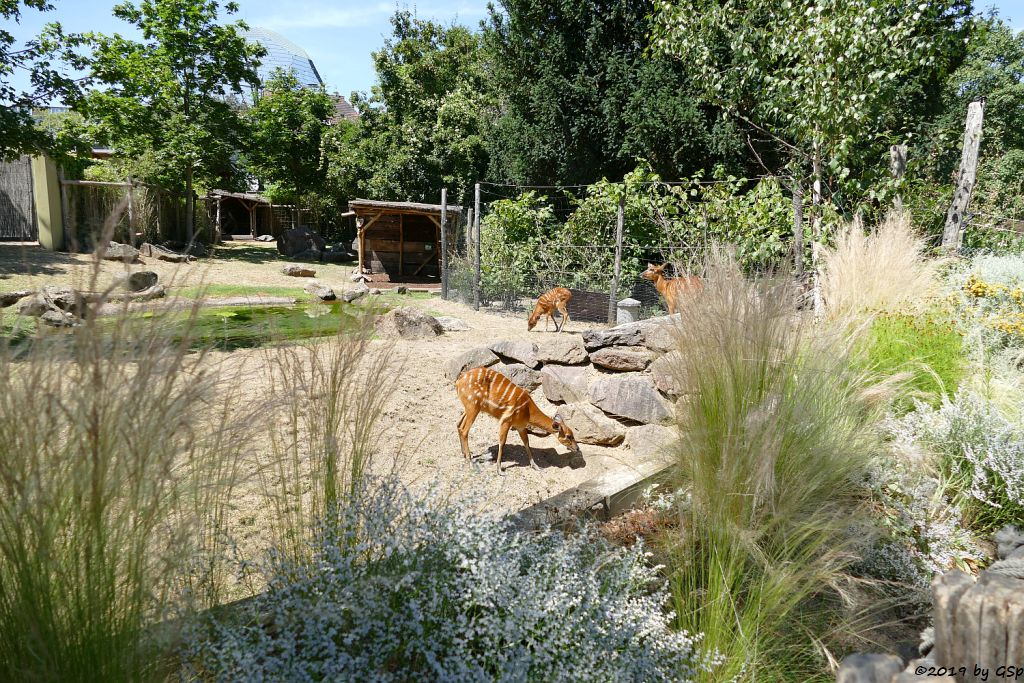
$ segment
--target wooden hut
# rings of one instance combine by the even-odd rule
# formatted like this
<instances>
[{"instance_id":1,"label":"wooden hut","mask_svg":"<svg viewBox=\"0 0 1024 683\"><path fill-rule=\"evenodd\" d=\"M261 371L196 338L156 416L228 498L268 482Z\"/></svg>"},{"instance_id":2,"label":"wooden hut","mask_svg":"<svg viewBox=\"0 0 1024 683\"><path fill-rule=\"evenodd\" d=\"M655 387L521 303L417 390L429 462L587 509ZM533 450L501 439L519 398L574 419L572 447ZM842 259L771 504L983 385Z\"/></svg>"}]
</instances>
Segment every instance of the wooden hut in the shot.
<instances>
[{"instance_id":1,"label":"wooden hut","mask_svg":"<svg viewBox=\"0 0 1024 683\"><path fill-rule=\"evenodd\" d=\"M441 206L421 203L379 201L356 199L349 201L349 210L356 214L358 251L360 272L387 276L388 280L394 281L405 278L440 277L441 219ZM453 245L461 214L461 206L447 205L448 245Z\"/></svg>"}]
</instances>

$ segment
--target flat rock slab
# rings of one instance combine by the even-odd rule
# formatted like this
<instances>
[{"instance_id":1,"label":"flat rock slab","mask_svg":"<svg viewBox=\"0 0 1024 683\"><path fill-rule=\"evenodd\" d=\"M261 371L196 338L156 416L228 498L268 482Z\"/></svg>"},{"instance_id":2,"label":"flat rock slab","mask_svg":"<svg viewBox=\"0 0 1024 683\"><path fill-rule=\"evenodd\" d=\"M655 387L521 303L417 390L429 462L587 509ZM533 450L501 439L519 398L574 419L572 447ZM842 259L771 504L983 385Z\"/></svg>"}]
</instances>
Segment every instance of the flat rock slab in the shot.
<instances>
[{"instance_id":1,"label":"flat rock slab","mask_svg":"<svg viewBox=\"0 0 1024 683\"><path fill-rule=\"evenodd\" d=\"M642 345L644 340L643 330L638 322L606 330L590 330L583 332L582 337L584 346L588 351L592 351L609 346L635 346Z\"/></svg>"},{"instance_id":2,"label":"flat rock slab","mask_svg":"<svg viewBox=\"0 0 1024 683\"><path fill-rule=\"evenodd\" d=\"M658 390L670 396L679 396L682 390L675 370L682 359L680 351L671 351L655 359L651 364L650 368L652 378Z\"/></svg>"},{"instance_id":3,"label":"flat rock slab","mask_svg":"<svg viewBox=\"0 0 1024 683\"><path fill-rule=\"evenodd\" d=\"M435 337L443 333L443 328L435 318L417 309L405 307L401 307L392 310L377 318L375 325L377 334L383 338L390 339L398 338L407 339L418 339Z\"/></svg>"},{"instance_id":4,"label":"flat rock slab","mask_svg":"<svg viewBox=\"0 0 1024 683\"><path fill-rule=\"evenodd\" d=\"M196 259L196 257L190 254L180 253L159 245L154 245L150 243L143 243L140 247L140 251L143 256L152 257L168 262L177 263L187 263Z\"/></svg>"},{"instance_id":5,"label":"flat rock slab","mask_svg":"<svg viewBox=\"0 0 1024 683\"><path fill-rule=\"evenodd\" d=\"M651 361L651 353L645 349L633 347L620 347L616 346L598 349L590 354L590 360L596 366L616 371L641 371L647 368Z\"/></svg>"},{"instance_id":6,"label":"flat rock slab","mask_svg":"<svg viewBox=\"0 0 1024 683\"><path fill-rule=\"evenodd\" d=\"M521 363L509 364L503 363L499 363L491 367L496 371L506 376L517 385L529 391L536 389L541 383L541 373Z\"/></svg>"},{"instance_id":7,"label":"flat rock slab","mask_svg":"<svg viewBox=\"0 0 1024 683\"><path fill-rule=\"evenodd\" d=\"M288 264L283 266L281 272L285 275L295 277L314 277L317 271L304 266L296 264Z\"/></svg>"},{"instance_id":8,"label":"flat rock slab","mask_svg":"<svg viewBox=\"0 0 1024 683\"><path fill-rule=\"evenodd\" d=\"M578 366L545 365L541 370L541 379L545 398L550 401L572 403L587 400L589 385L595 374L589 367Z\"/></svg>"},{"instance_id":9,"label":"flat rock slab","mask_svg":"<svg viewBox=\"0 0 1024 683\"><path fill-rule=\"evenodd\" d=\"M166 296L166 288L161 284L155 284L150 287L143 290L113 295L108 299L111 301L129 301L133 302L140 301L148 301Z\"/></svg>"},{"instance_id":10,"label":"flat rock slab","mask_svg":"<svg viewBox=\"0 0 1024 683\"><path fill-rule=\"evenodd\" d=\"M342 298L345 302L350 303L370 293L370 289L364 286L362 286L357 288L345 291L342 295Z\"/></svg>"},{"instance_id":11,"label":"flat rock slab","mask_svg":"<svg viewBox=\"0 0 1024 683\"><path fill-rule=\"evenodd\" d=\"M114 242L110 242L109 246L102 253L101 258L105 260L120 261L127 263L132 263L139 257L140 251L130 245Z\"/></svg>"},{"instance_id":12,"label":"flat rock slab","mask_svg":"<svg viewBox=\"0 0 1024 683\"><path fill-rule=\"evenodd\" d=\"M589 389L590 402L609 414L644 424L662 424L670 422L672 414L670 406L658 392L650 378L635 374L623 374L625 375L605 377L590 384Z\"/></svg>"},{"instance_id":13,"label":"flat rock slab","mask_svg":"<svg viewBox=\"0 0 1024 683\"><path fill-rule=\"evenodd\" d=\"M545 364L550 363L566 365L578 365L588 362L588 355L580 337L558 339L553 341L546 341L538 345L536 356L538 362Z\"/></svg>"},{"instance_id":14,"label":"flat rock slab","mask_svg":"<svg viewBox=\"0 0 1024 683\"><path fill-rule=\"evenodd\" d=\"M572 431L577 442L588 444L608 446L616 446L621 443L625 437L625 428L620 423L604 414L602 411L588 403L572 403L559 408L558 412Z\"/></svg>"},{"instance_id":15,"label":"flat rock slab","mask_svg":"<svg viewBox=\"0 0 1024 683\"><path fill-rule=\"evenodd\" d=\"M446 378L454 382L462 372L479 367L485 367L493 365L499 362L498 356L491 351L489 347L479 347L465 352L449 360L446 366Z\"/></svg>"},{"instance_id":16,"label":"flat rock slab","mask_svg":"<svg viewBox=\"0 0 1024 683\"><path fill-rule=\"evenodd\" d=\"M446 332L463 331L468 331L471 329L468 324L459 318L451 316L436 316L436 318Z\"/></svg>"},{"instance_id":17,"label":"flat rock slab","mask_svg":"<svg viewBox=\"0 0 1024 683\"><path fill-rule=\"evenodd\" d=\"M670 458L672 454L670 449L677 436L675 430L670 427L652 424L632 427L627 430L625 436L625 445L639 457L644 459L654 457Z\"/></svg>"},{"instance_id":18,"label":"flat rock slab","mask_svg":"<svg viewBox=\"0 0 1024 683\"><path fill-rule=\"evenodd\" d=\"M313 282L308 284L304 287L304 291L316 297L322 301L333 301L337 299L336 294L332 288L322 283Z\"/></svg>"},{"instance_id":19,"label":"flat rock slab","mask_svg":"<svg viewBox=\"0 0 1024 683\"><path fill-rule=\"evenodd\" d=\"M539 364L536 354L538 349L537 345L533 343L525 341L501 341L490 346L491 350L500 357L516 362L521 363L531 368L536 368Z\"/></svg>"},{"instance_id":20,"label":"flat rock slab","mask_svg":"<svg viewBox=\"0 0 1024 683\"><path fill-rule=\"evenodd\" d=\"M22 299L33 294L32 290L17 290L19 291L5 292L0 292L0 308L10 307Z\"/></svg>"}]
</instances>

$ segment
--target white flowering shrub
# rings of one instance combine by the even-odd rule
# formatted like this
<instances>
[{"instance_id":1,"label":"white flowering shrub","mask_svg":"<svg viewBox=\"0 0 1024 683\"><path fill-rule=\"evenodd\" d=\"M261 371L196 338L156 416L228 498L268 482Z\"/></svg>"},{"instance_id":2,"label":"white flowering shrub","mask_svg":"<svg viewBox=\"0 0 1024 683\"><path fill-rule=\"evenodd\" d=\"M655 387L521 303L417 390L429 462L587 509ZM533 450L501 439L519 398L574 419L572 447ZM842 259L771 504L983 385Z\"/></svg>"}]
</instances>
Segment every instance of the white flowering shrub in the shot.
<instances>
[{"instance_id":1,"label":"white flowering shrub","mask_svg":"<svg viewBox=\"0 0 1024 683\"><path fill-rule=\"evenodd\" d=\"M269 588L250 605L253 612L196 626L185 654L185 676L237 681L321 680L568 681L593 680L686 681L715 663L697 650L698 638L672 630L663 608L668 596L657 585L658 574L640 549L612 548L590 533L564 536L558 532L516 533L505 521L454 504L438 510L412 498L399 484L384 482L338 510L320 525L308 564L273 557L261 568Z\"/></svg>"},{"instance_id":2,"label":"white flowering shrub","mask_svg":"<svg viewBox=\"0 0 1024 683\"><path fill-rule=\"evenodd\" d=\"M1019 524L1024 517L1024 425L1008 420L992 402L973 392L960 390L951 401L947 396L937 410L922 404L897 422L896 430L897 438L915 441L940 455L940 468L950 489L961 498L970 523L979 531L990 531L1007 524Z\"/></svg>"}]
</instances>

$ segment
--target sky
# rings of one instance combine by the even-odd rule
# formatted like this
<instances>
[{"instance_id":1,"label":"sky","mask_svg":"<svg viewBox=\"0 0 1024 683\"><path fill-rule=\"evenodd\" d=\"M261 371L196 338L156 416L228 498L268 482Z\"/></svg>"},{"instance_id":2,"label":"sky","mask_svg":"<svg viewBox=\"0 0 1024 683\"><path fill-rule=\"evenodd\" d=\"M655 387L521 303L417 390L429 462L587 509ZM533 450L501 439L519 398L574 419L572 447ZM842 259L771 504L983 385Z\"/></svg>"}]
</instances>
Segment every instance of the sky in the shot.
<instances>
[{"instance_id":1,"label":"sky","mask_svg":"<svg viewBox=\"0 0 1024 683\"><path fill-rule=\"evenodd\" d=\"M362 0L237 0L241 10L233 17L242 19L250 25L272 30L304 48L312 59L330 92L339 92L347 97L353 91L369 91L376 80L370 53L379 49L391 31L389 20L397 7L409 7L419 18L436 20L445 24L458 23L476 28L486 14L487 0L427 0L421 2ZM110 11L116 0L51 0L55 10L44 13L29 9L24 11L20 25L4 26L19 40L26 40L37 34L43 25L50 21L60 21L67 32L94 31L135 35L129 26L111 16ZM1016 30L1024 30L1024 0L975 0L979 9L994 7ZM15 76L14 85L26 88L28 84L24 76Z\"/></svg>"}]
</instances>

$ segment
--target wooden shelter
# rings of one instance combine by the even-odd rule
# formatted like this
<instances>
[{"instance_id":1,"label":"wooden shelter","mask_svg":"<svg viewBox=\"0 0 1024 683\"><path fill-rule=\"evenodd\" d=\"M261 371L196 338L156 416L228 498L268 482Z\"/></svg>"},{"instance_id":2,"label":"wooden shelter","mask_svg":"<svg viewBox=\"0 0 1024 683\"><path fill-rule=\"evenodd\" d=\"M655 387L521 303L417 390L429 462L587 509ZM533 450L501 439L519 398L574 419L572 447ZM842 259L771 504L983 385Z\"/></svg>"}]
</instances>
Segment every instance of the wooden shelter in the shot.
<instances>
[{"instance_id":1,"label":"wooden shelter","mask_svg":"<svg viewBox=\"0 0 1024 683\"><path fill-rule=\"evenodd\" d=\"M349 201L349 210L356 214L358 231L357 235L359 262L359 272L388 275L389 279L411 277L440 276L441 222L441 205L407 202L396 202L356 199ZM446 208L447 217L448 243L453 245L462 207L449 204Z\"/></svg>"},{"instance_id":2,"label":"wooden shelter","mask_svg":"<svg viewBox=\"0 0 1024 683\"><path fill-rule=\"evenodd\" d=\"M219 234L251 234L254 238L260 235L271 235L275 237L285 230L300 223L300 211L294 205L274 204L267 198L260 194L213 189L208 193L207 200L213 202L213 220L214 226Z\"/></svg>"}]
</instances>

